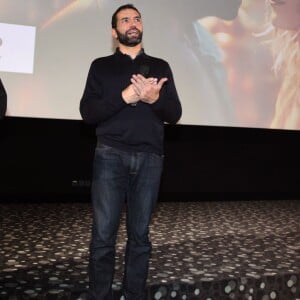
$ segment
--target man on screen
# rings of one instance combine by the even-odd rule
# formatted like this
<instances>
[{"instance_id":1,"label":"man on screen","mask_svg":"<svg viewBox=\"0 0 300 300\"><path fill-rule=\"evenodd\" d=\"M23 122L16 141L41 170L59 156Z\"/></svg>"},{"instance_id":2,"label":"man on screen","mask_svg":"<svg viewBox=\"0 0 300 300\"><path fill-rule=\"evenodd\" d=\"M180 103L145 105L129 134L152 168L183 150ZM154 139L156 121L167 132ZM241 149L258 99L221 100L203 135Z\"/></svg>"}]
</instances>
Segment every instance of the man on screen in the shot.
<instances>
[{"instance_id":1,"label":"man on screen","mask_svg":"<svg viewBox=\"0 0 300 300\"><path fill-rule=\"evenodd\" d=\"M184 114L182 120L192 124L196 124L230 126L236 125L236 120L234 104L230 95L228 86L227 75L223 60L223 53L210 32L202 26L199 20L209 16L213 16L225 20L233 20L237 15L242 0L190 0L186 1L182 0L174 0L170 1L158 1L156 5L164 7L156 13L161 14L155 28L151 30L151 38L155 40L159 35L160 50L163 56L172 53L169 62L176 67L176 71L175 76L182 101ZM144 8L150 16L154 14L153 1L144 2ZM172 5L172 13L167 14L163 13L168 10Z\"/></svg>"},{"instance_id":2,"label":"man on screen","mask_svg":"<svg viewBox=\"0 0 300 300\"><path fill-rule=\"evenodd\" d=\"M128 4L118 8L112 16L112 37L116 40L118 47L113 55L99 58L93 61L90 68L80 106L80 112L84 120L89 123L96 124L97 146L95 152L92 188L93 218L92 240L90 247L89 279L90 279L89 299L112 300L112 286L114 274L115 254L115 245L122 210L126 200L127 242L125 256L125 266L123 284L123 293L126 300L141 300L146 299L145 291L151 247L151 243L148 236L150 219L157 199L163 164L163 148L164 122L176 123L181 115L181 105L178 97L170 67L166 61L147 55L142 48L143 25L140 12L132 5Z\"/></svg>"},{"instance_id":3,"label":"man on screen","mask_svg":"<svg viewBox=\"0 0 300 300\"><path fill-rule=\"evenodd\" d=\"M6 91L0 78L0 119L1 119L5 116L7 105L7 96Z\"/></svg>"}]
</instances>

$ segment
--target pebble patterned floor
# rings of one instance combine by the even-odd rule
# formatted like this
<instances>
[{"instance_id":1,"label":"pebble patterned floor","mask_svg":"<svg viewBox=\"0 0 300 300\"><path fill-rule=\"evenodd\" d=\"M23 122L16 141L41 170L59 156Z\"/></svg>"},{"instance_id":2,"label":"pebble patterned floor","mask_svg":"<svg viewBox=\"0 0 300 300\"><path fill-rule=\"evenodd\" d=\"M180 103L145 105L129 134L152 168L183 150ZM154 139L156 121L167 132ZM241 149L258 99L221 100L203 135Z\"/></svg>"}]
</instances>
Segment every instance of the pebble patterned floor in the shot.
<instances>
[{"instance_id":1,"label":"pebble patterned floor","mask_svg":"<svg viewBox=\"0 0 300 300\"><path fill-rule=\"evenodd\" d=\"M163 202L158 204L151 225L150 232L153 245L153 252L150 264L148 284L149 299L198 299L213 300L232 299L263 300L276 299L287 300L291 299L300 300L300 201L238 201L212 202ZM88 285L87 265L88 261L88 248L90 239L91 207L89 203L47 203L5 204L1 203L0 208L0 299L85 299L85 292ZM126 234L125 227L125 218L123 214L117 242L117 252L116 273L113 287L115 299L120 299L121 281Z\"/></svg>"}]
</instances>

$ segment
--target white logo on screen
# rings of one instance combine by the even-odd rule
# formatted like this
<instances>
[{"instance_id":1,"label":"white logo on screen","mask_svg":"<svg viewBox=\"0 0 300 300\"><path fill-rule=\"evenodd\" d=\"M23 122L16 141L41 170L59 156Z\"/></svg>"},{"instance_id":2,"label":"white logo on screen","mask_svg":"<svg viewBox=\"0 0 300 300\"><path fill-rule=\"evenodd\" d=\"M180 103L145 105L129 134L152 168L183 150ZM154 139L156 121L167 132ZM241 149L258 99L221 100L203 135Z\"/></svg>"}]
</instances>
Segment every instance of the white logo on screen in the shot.
<instances>
[{"instance_id":1,"label":"white logo on screen","mask_svg":"<svg viewBox=\"0 0 300 300\"><path fill-rule=\"evenodd\" d=\"M31 26L18 25L14 24L0 23L0 71L8 72L23 73L33 73L34 65L34 56L36 29L35 27Z\"/></svg>"}]
</instances>

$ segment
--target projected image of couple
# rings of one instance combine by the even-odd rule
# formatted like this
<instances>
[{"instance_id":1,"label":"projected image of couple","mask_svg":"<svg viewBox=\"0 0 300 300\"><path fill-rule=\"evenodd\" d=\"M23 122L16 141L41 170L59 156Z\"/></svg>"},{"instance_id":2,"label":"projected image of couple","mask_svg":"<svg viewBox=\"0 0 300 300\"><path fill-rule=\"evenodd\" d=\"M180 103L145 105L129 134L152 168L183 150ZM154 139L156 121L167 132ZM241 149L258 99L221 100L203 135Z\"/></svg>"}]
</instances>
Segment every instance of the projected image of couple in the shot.
<instances>
[{"instance_id":1,"label":"projected image of couple","mask_svg":"<svg viewBox=\"0 0 300 300\"><path fill-rule=\"evenodd\" d=\"M235 86L230 87L228 83L228 67L224 62L224 50L210 31L199 20L210 16L225 20L236 20L239 9L251 4L261 6L261 1L224 0L186 1L178 0L166 1L152 0L154 1L138 0L132 2L140 7L147 32L144 41L146 50L169 61L173 69L179 95L182 100L183 110L182 124L196 124L230 126L270 127L277 128L300 129L299 94L299 52L300 5L299 0L286 0L283 4L275 0L265 0L270 17L269 21L273 28L273 36L266 35L266 40L272 40L274 56L274 68L280 76L278 81L282 83L280 89L273 84L268 85L266 78L264 84L273 92L267 92L270 101L261 95L259 99L252 99L249 95L249 100L255 104L259 117L252 117L249 122L243 122L243 118L247 115L247 105L244 105L244 111L239 111L236 104L243 109L244 95L239 94L237 100L233 97ZM78 64L81 60L79 55L75 63L69 56L80 45L87 45L83 49L87 57L95 58L95 50L90 47L98 38L97 44L101 44L102 37L109 35L108 21L112 11L125 1L67 0L58 0L45 3L37 0L26 1L12 0L0 3L2 20L7 22L19 17L21 22L38 26L39 37L36 52L36 60L42 65L36 68L36 76L40 81L44 77L55 78L47 90L47 82L41 82L38 93L43 93L42 84L49 95L45 104L41 102L40 109L47 109L49 101L55 99L57 88L54 81L62 74L61 65L53 58L62 57L67 65L64 80L73 80L75 73L83 83L85 72L80 72ZM62 34L65 28L73 30L74 34L69 35L65 44L57 44L57 40L63 40ZM88 33L92 27L97 31L98 37ZM50 54L45 57L48 48L56 44ZM263 85L255 87L258 81L254 81L254 89L260 90ZM27 104L38 107L39 103L32 103ZM272 76L271 67L269 73L265 72L268 76ZM12 10L18 1L18 9ZM76 93L65 96L76 97ZM47 61L51 68L44 66ZM259 112L261 105L265 109ZM24 11L28 12L25 19ZM238 61L241 65L246 62ZM255 121L261 117L262 121ZM44 5L48 6L45 12ZM255 80L256 74L252 74ZM258 68L257 72L263 71Z\"/></svg>"}]
</instances>

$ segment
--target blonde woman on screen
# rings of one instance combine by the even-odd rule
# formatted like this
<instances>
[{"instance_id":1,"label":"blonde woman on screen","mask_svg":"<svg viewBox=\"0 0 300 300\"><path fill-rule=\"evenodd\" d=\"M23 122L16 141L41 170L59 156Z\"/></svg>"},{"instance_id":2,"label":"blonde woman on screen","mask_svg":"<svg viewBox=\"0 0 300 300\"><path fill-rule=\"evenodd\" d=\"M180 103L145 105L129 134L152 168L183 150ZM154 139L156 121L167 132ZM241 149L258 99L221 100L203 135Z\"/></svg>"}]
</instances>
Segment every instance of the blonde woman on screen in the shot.
<instances>
[{"instance_id":1,"label":"blonde woman on screen","mask_svg":"<svg viewBox=\"0 0 300 300\"><path fill-rule=\"evenodd\" d=\"M272 49L274 57L274 69L276 74L282 73L283 77L283 80L276 103L275 113L271 124L271 128L291 129L300 129L300 45L300 0L267 0L267 4L270 9L270 15L273 28Z\"/></svg>"}]
</instances>

